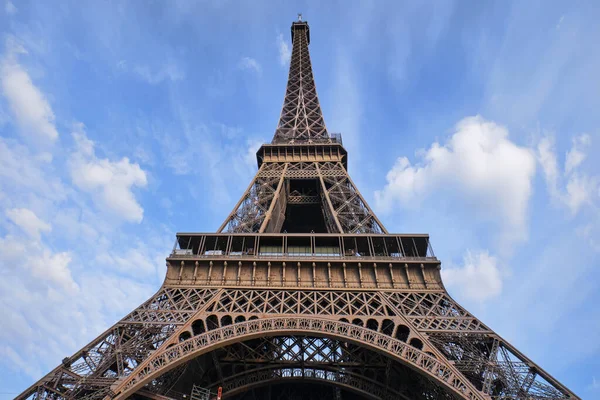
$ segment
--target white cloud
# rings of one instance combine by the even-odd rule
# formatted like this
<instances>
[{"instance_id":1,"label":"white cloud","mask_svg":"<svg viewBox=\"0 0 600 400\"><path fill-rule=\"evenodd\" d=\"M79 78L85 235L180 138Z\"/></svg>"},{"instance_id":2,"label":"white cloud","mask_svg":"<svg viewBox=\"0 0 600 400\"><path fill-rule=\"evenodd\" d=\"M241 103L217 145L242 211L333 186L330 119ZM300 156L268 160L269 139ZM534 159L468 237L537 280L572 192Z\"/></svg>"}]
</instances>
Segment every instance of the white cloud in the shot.
<instances>
[{"instance_id":1,"label":"white cloud","mask_svg":"<svg viewBox=\"0 0 600 400\"><path fill-rule=\"evenodd\" d=\"M412 47L413 39L409 24L403 23L386 24L385 35L387 41L386 61L387 71L391 80L400 83L404 82L408 77L409 71L409 67L414 60L411 56L414 51Z\"/></svg>"},{"instance_id":2,"label":"white cloud","mask_svg":"<svg viewBox=\"0 0 600 400\"><path fill-rule=\"evenodd\" d=\"M258 63L258 61L253 58L249 57L243 57L240 61L238 65L239 68L243 70L249 70L253 71L258 74L261 74L262 70L260 63Z\"/></svg>"},{"instance_id":3,"label":"white cloud","mask_svg":"<svg viewBox=\"0 0 600 400\"><path fill-rule=\"evenodd\" d=\"M39 379L41 375L57 365L62 358L80 348L148 297L154 291L150 286L137 281L105 273L100 274L90 271L79 278L79 289L76 294L67 290L58 290L40 284L40 280L23 270L13 273L10 280L0 280L0 298L4 306L13 311L6 317L8 321L0 332L0 354L4 368L26 373L34 379Z\"/></svg>"},{"instance_id":4,"label":"white cloud","mask_svg":"<svg viewBox=\"0 0 600 400\"><path fill-rule=\"evenodd\" d=\"M31 210L24 208L14 208L12 209L6 210L6 216L15 224L31 237L35 239L40 239L41 232L50 232L52 226L43 221Z\"/></svg>"},{"instance_id":5,"label":"white cloud","mask_svg":"<svg viewBox=\"0 0 600 400\"><path fill-rule=\"evenodd\" d=\"M72 260L71 255L67 252L53 253L46 249L39 254L34 255L29 261L30 269L31 267L32 276L44 279L47 279L58 284L64 289L72 293L78 291L79 287L73 280L69 266Z\"/></svg>"},{"instance_id":6,"label":"white cloud","mask_svg":"<svg viewBox=\"0 0 600 400\"><path fill-rule=\"evenodd\" d=\"M249 137L245 138L241 129L225 125L221 123L211 123L207 125L201 122L197 122L195 113L188 110L184 107L180 107L179 112L181 129L164 129L158 137L164 162L176 175L196 175L201 179L203 184L211 189L207 191L201 191L196 187L190 186L190 192L192 196L205 199L208 192L211 200L210 204L216 210L223 211L231 207L232 198L237 198L246 186L256 170L256 157L250 153L264 141Z\"/></svg>"},{"instance_id":7,"label":"white cloud","mask_svg":"<svg viewBox=\"0 0 600 400\"><path fill-rule=\"evenodd\" d=\"M591 143L591 137L587 134L583 134L573 139L573 143L572 148L568 151L566 155L565 168L565 173L568 174L576 168L585 160L586 156L585 150Z\"/></svg>"},{"instance_id":8,"label":"white cloud","mask_svg":"<svg viewBox=\"0 0 600 400\"><path fill-rule=\"evenodd\" d=\"M577 235L585 240L594 251L600 252L600 233L599 228L597 223L590 222L578 227L576 230Z\"/></svg>"},{"instance_id":9,"label":"white cloud","mask_svg":"<svg viewBox=\"0 0 600 400\"><path fill-rule=\"evenodd\" d=\"M8 235L4 237L0 238L0 262L6 267L16 269L23 267L30 273L32 277L36 278L43 282L53 283L70 293L78 291L79 287L73 280L69 266L71 259L71 255L67 252L54 253L43 245L41 242L34 240L26 240Z\"/></svg>"},{"instance_id":10,"label":"white cloud","mask_svg":"<svg viewBox=\"0 0 600 400\"><path fill-rule=\"evenodd\" d=\"M566 187L566 192L563 200L574 216L581 208L583 206L587 204L591 204L593 194L594 194L597 183L591 178L587 176L581 176L574 173L568 180Z\"/></svg>"},{"instance_id":11,"label":"white cloud","mask_svg":"<svg viewBox=\"0 0 600 400\"><path fill-rule=\"evenodd\" d=\"M446 267L441 270L443 280L446 286L459 293L459 296L467 299L482 302L497 296L502 292L502 275L498 265L498 260L486 251L473 253L469 251L465 256L463 261L463 265L459 267Z\"/></svg>"},{"instance_id":12,"label":"white cloud","mask_svg":"<svg viewBox=\"0 0 600 400\"><path fill-rule=\"evenodd\" d=\"M113 161L98 158L95 154L93 142L87 138L83 130L79 128L79 132L74 132L73 136L76 142L77 148L70 161L70 169L73 182L77 187L89 193L96 194L94 198L123 219L133 222L141 222L143 218L143 209L137 201L132 191L133 187L144 187L148 184L146 174L137 163L131 163L129 159L125 157L118 161Z\"/></svg>"},{"instance_id":13,"label":"white cloud","mask_svg":"<svg viewBox=\"0 0 600 400\"><path fill-rule=\"evenodd\" d=\"M537 155L538 161L542 167L543 172L545 177L548 189L552 195L556 195L557 191L558 171L558 164L556 155L554 149L554 142L552 138L548 137L544 137L539 142L537 148Z\"/></svg>"},{"instance_id":14,"label":"white cloud","mask_svg":"<svg viewBox=\"0 0 600 400\"><path fill-rule=\"evenodd\" d=\"M526 235L526 223L528 204L532 189L532 180L535 174L535 158L533 152L526 148L517 145L509 139L509 133L506 128L479 116L463 118L456 126L455 131L446 144L433 143L430 148L420 153L422 162L413 166L407 157L400 157L386 176L387 184L383 189L375 192L376 205L383 211L390 211L396 203L406 206L416 205L427 196L438 190L451 189L473 206L475 210L486 219L495 221L505 227L505 231L517 239L523 239Z\"/></svg>"},{"instance_id":15,"label":"white cloud","mask_svg":"<svg viewBox=\"0 0 600 400\"><path fill-rule=\"evenodd\" d=\"M548 192L553 200L566 206L570 211L573 216L577 214L583 206L593 204L594 200L597 196L599 185L599 179L582 172L579 170L581 165L587 157L586 148L590 146L591 142L591 136L584 134L573 139L573 143L571 148L565 155L564 175L560 171L553 138L549 136L542 137L537 146L537 158L542 167Z\"/></svg>"},{"instance_id":16,"label":"white cloud","mask_svg":"<svg viewBox=\"0 0 600 400\"><path fill-rule=\"evenodd\" d=\"M3 93L17 122L24 134L33 138L53 141L57 139L58 133L54 124L55 117L51 107L45 96L32 81L28 73L18 61L19 54L27 54L26 50L16 42L14 38L10 37L6 41L6 53L0 61L0 79Z\"/></svg>"},{"instance_id":17,"label":"white cloud","mask_svg":"<svg viewBox=\"0 0 600 400\"><path fill-rule=\"evenodd\" d=\"M133 235L143 235L133 248L131 241L104 213L94 212L86 206L86 197L73 185L63 184L60 177L62 157L56 157L52 164L52 154L34 152L14 139L0 138L0 223L11 221L21 229L8 225L9 233L0 239L0 306L11 311L4 316L4 323L0 333L0 368L10 376L28 376L37 379L59 363L62 358L80 348L148 297L158 286L159 279L163 278L164 270L156 267L164 264L165 251L172 245L169 232L143 229ZM95 165L117 167L95 155L93 143L80 133L77 150L71 159L64 162L70 167ZM52 247L42 241L43 234L52 228ZM101 263L104 254L112 255L110 260L112 269ZM93 194L102 202L102 188L97 187ZM120 177L113 177L110 184L121 187ZM8 389L18 391L22 382ZM52 151L59 151L60 141Z\"/></svg>"},{"instance_id":18,"label":"white cloud","mask_svg":"<svg viewBox=\"0 0 600 400\"><path fill-rule=\"evenodd\" d=\"M178 65L174 63L168 63L156 70L152 70L148 65L136 65L133 69L134 73L149 84L155 85L167 80L174 82L184 79L185 75L184 73ZM126 66L125 62L121 61L119 65L122 69Z\"/></svg>"},{"instance_id":19,"label":"white cloud","mask_svg":"<svg viewBox=\"0 0 600 400\"><path fill-rule=\"evenodd\" d=\"M359 83L359 74L355 68L352 55L348 52L341 48L338 48L333 58L335 61L334 78L332 82L332 92L333 96L330 107L331 111L330 115L327 119L329 127L335 127L335 131L343 133L343 138L344 146L353 157L349 157L350 169L355 170L354 174L359 173L358 168L363 166L361 155L364 151L361 146L361 137L364 108L361 101L362 99Z\"/></svg>"},{"instance_id":20,"label":"white cloud","mask_svg":"<svg viewBox=\"0 0 600 400\"><path fill-rule=\"evenodd\" d=\"M11 15L15 15L18 10L14 4L9 0L5 2L5 10L6 14Z\"/></svg>"},{"instance_id":21,"label":"white cloud","mask_svg":"<svg viewBox=\"0 0 600 400\"><path fill-rule=\"evenodd\" d=\"M65 199L67 190L59 178L53 175L52 155L48 153L32 153L29 148L9 139L0 138L0 200L3 193L7 195L6 202L1 203L6 209L24 205L23 201L31 201L33 196L54 201L61 201Z\"/></svg>"},{"instance_id":22,"label":"white cloud","mask_svg":"<svg viewBox=\"0 0 600 400\"><path fill-rule=\"evenodd\" d=\"M105 223L105 214L90 213L76 190L68 186L60 190L68 196L57 201L44 193L55 190L51 185L40 190L37 183L52 180L54 171L44 162L34 161L35 157L24 151L11 149L7 154L21 157L29 172L19 173L17 177L33 177L34 185L23 186L22 191L15 192L15 184L0 175L0 193L7 188L11 196L10 201L27 204L27 200L40 191L40 198L34 203L48 215L52 215L52 244L63 249L55 251L40 240L16 230L0 239L0 273L5 279L0 280L0 304L13 312L7 314L0 335L0 368L13 369L20 374L24 373L36 379L56 365L60 359L81 347L150 295L158 281L158 253L163 257L171 243L165 243L164 232L152 231L139 240L133 250L126 246L117 249L112 243L124 243L125 235L111 223ZM24 226L32 218L21 218L28 213L12 211L4 211ZM119 262L112 269L102 264L104 254L118 254L109 262ZM81 151L93 155L93 143L82 141ZM136 278L123 276L125 272ZM0 208L5 203L0 198ZM143 271L145 275L135 275Z\"/></svg>"},{"instance_id":23,"label":"white cloud","mask_svg":"<svg viewBox=\"0 0 600 400\"><path fill-rule=\"evenodd\" d=\"M277 45L279 53L279 59L280 63L282 66L286 66L290 61L291 57L291 51L289 46L287 42L286 42L282 33L280 33L277 37Z\"/></svg>"},{"instance_id":24,"label":"white cloud","mask_svg":"<svg viewBox=\"0 0 600 400\"><path fill-rule=\"evenodd\" d=\"M10 123L10 118L7 112L3 109L1 105L0 106L0 129L2 129L9 121Z\"/></svg>"},{"instance_id":25,"label":"white cloud","mask_svg":"<svg viewBox=\"0 0 600 400\"><path fill-rule=\"evenodd\" d=\"M35 365L29 362L19 355L14 349L10 347L5 345L0 345L0 355L2 359L6 360L10 360L11 363L13 363L17 370L21 370L26 372L30 376L36 380L43 372Z\"/></svg>"},{"instance_id":26,"label":"white cloud","mask_svg":"<svg viewBox=\"0 0 600 400\"><path fill-rule=\"evenodd\" d=\"M98 255L97 263L100 265L105 265L109 268L114 269L125 275L135 277L152 276L156 273L157 267L157 263L150 256L147 248L140 244L135 248L126 249L122 254L111 252L102 253Z\"/></svg>"},{"instance_id":27,"label":"white cloud","mask_svg":"<svg viewBox=\"0 0 600 400\"><path fill-rule=\"evenodd\" d=\"M100 157L100 152L82 131L75 134L76 148L69 157L62 157L70 151L63 147L64 140L58 141L45 153L35 148L35 142L57 136L47 134L54 130L54 116L46 98L34 84L36 75L26 67L24 49L9 38L6 52L0 59L0 96L5 96L0 103L6 104L5 111L0 111L0 124L5 130L12 121L22 129L23 137L0 137L0 223L7 232L0 235L0 306L11 311L4 318L3 328L0 333L0 367L8 377L28 375L35 380L57 365L63 357L80 348L144 300L157 288L165 270L156 267L164 263L165 252L171 245L170 234L142 225L125 234L106 213L88 205L92 201L128 220L140 221L144 212L131 190L148 185L146 173L136 164L125 158ZM100 264L103 254L111 254L114 270ZM131 235L142 237L133 249L129 248ZM144 272L144 276L126 277L133 272ZM161 242L165 235L169 236L169 246ZM18 115L14 107L26 109ZM45 112L31 112L31 108L41 109ZM71 173L72 182L62 174ZM7 389L14 391L21 382Z\"/></svg>"},{"instance_id":28,"label":"white cloud","mask_svg":"<svg viewBox=\"0 0 600 400\"><path fill-rule=\"evenodd\" d=\"M257 162L256 154L259 149L263 144L260 140L247 139L247 150L244 159L245 162L249 168L256 168Z\"/></svg>"}]
</instances>

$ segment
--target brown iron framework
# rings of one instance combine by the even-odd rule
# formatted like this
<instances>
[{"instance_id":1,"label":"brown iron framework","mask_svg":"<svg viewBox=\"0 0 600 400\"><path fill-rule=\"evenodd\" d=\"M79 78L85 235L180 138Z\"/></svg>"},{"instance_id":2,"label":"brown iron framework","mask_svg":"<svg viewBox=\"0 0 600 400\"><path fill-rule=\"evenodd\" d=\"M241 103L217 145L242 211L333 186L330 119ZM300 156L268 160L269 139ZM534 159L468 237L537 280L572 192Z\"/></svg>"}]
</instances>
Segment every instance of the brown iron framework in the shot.
<instances>
[{"instance_id":1,"label":"brown iron framework","mask_svg":"<svg viewBox=\"0 0 600 400\"><path fill-rule=\"evenodd\" d=\"M328 134L317 97L308 48L310 39L308 23L300 21L292 23L293 52L283 109L272 143L262 146L257 155L259 168L254 180L216 233L179 233L173 251L167 259L167 273L163 285L155 295L22 393L17 399L183 399L199 387L214 390L222 386L224 398L313 399L573 399L579 398L458 304L447 294L440 277L441 264L432 251L428 235L389 234L365 201L347 173L347 155L339 135Z\"/></svg>"}]
</instances>

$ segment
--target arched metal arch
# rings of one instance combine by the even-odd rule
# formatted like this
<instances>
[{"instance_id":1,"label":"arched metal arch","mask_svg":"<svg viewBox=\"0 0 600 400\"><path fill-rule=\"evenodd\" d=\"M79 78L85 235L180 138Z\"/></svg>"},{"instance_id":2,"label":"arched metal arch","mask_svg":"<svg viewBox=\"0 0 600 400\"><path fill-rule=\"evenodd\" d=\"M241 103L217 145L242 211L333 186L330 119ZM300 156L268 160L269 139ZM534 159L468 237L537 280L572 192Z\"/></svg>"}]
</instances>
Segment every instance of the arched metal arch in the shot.
<instances>
[{"instance_id":1,"label":"arched metal arch","mask_svg":"<svg viewBox=\"0 0 600 400\"><path fill-rule=\"evenodd\" d=\"M405 343L391 337L362 327L339 321L308 317L286 317L288 316L251 320L215 329L193 337L172 346L156 352L136 368L132 374L115 382L111 388L114 395L104 398L118 400L127 398L149 382L188 360L236 342L246 341L260 336L275 336L283 334L306 334L329 337L345 340L370 349L381 352L419 372L423 373L461 398L472 400L476 399L483 400L488 398L481 393L457 371L450 366L424 352L412 347Z\"/></svg>"},{"instance_id":2,"label":"arched metal arch","mask_svg":"<svg viewBox=\"0 0 600 400\"><path fill-rule=\"evenodd\" d=\"M230 397L253 388L264 386L271 384L279 384L284 382L297 380L310 381L337 386L357 393L367 398L375 399L394 400L400 399L409 400L407 397L391 389L387 389L380 383L353 373L336 371L323 368L306 368L282 366L276 366L247 371L230 377L225 380L222 385L224 398Z\"/></svg>"}]
</instances>

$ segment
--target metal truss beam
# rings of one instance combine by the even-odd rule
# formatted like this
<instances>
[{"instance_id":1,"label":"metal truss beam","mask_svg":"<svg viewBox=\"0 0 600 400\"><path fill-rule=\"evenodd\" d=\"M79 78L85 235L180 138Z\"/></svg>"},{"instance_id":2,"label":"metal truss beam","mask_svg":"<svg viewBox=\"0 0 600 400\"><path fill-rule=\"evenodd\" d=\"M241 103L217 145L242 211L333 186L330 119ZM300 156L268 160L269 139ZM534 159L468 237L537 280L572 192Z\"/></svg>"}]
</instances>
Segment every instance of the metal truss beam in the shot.
<instances>
[{"instance_id":1,"label":"metal truss beam","mask_svg":"<svg viewBox=\"0 0 600 400\"><path fill-rule=\"evenodd\" d=\"M330 141L321 110L316 90L308 46L308 27L307 23L297 22L292 27L293 44L288 81L284 101L278 126L272 143L294 143L303 142L314 143Z\"/></svg>"},{"instance_id":2,"label":"metal truss beam","mask_svg":"<svg viewBox=\"0 0 600 400\"><path fill-rule=\"evenodd\" d=\"M216 329L194 336L179 343L168 346L162 350L154 353L138 368L137 372L121 379L111 386L111 390L116 394L113 399L125 399L154 379L166 373L174 367L190 359L209 352L217 348L237 342L267 335L271 336L279 334L308 334L339 338L376 351L384 352L396 360L421 372L442 387L459 397L470 399L486 399L478 390L449 363L396 339L362 327L338 321L314 318L281 317L250 320Z\"/></svg>"},{"instance_id":3,"label":"metal truss beam","mask_svg":"<svg viewBox=\"0 0 600 400\"><path fill-rule=\"evenodd\" d=\"M267 228L272 220L271 216L276 208L285 211L286 204L293 195L284 191L284 181L288 179L314 179L318 182L321 189L321 206L327 219L326 223L330 232L351 233L387 233L386 229L376 216L352 181L345 168L341 162L296 162L292 163L263 163L253 181L217 232L279 232L282 221L272 224L271 230Z\"/></svg>"},{"instance_id":4,"label":"metal truss beam","mask_svg":"<svg viewBox=\"0 0 600 400\"><path fill-rule=\"evenodd\" d=\"M259 169L243 195L215 234L178 234L179 249L168 257L166 281L156 294L21 394L16 399L62 399L107 400L137 397L183 399L182 390L189 392L200 381L205 387L225 386L225 397L288 400L300 398L337 399L348 393L364 398L443 399L488 399L569 400L579 398L453 300L446 292L441 281L439 260L432 253L428 235L389 235L348 174L346 153L339 136L327 131L317 95L308 48L310 38L308 24L299 20L292 24L293 48L287 87L279 123L271 144L262 146L257 155ZM327 232L281 232L288 204L313 211L320 204ZM262 252L262 243L282 250ZM334 386L331 391L323 391L321 383Z\"/></svg>"}]
</instances>

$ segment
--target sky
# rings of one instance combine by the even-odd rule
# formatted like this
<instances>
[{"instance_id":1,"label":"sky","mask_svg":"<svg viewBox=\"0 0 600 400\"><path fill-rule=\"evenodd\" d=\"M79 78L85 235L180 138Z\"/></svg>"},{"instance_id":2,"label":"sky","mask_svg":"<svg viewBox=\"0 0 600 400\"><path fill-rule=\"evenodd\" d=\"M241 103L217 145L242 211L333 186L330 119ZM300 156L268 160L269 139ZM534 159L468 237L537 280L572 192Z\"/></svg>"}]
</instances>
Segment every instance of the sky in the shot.
<instances>
[{"instance_id":1,"label":"sky","mask_svg":"<svg viewBox=\"0 0 600 400\"><path fill-rule=\"evenodd\" d=\"M165 275L165 258L171 251L177 231L214 232L228 215L256 171L256 148L272 139L282 105L291 48L289 26L300 11L312 30L310 49L319 97L329 132L340 132L349 154L349 173L390 233L429 233L450 295L582 398L600 398L600 161L600 72L600 9L596 1L408 2L310 1L306 2L228 1L38 1L0 0L0 309L0 399L11 399L157 291Z\"/></svg>"}]
</instances>

